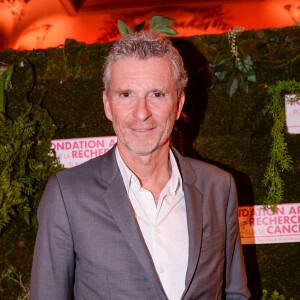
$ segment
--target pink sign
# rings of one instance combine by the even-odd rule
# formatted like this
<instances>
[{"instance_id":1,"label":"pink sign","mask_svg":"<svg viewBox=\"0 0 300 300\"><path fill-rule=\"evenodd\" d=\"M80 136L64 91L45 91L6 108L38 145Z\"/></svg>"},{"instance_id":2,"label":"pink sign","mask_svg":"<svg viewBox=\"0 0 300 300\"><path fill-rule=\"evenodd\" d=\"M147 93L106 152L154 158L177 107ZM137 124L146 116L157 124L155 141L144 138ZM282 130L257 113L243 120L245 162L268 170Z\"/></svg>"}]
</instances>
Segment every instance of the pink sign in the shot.
<instances>
[{"instance_id":1,"label":"pink sign","mask_svg":"<svg viewBox=\"0 0 300 300\"><path fill-rule=\"evenodd\" d=\"M286 123L288 128L288 132L296 134L296 133L300 133L300 97L299 97L294 94L290 95L285 95L285 105Z\"/></svg>"},{"instance_id":2,"label":"pink sign","mask_svg":"<svg viewBox=\"0 0 300 300\"><path fill-rule=\"evenodd\" d=\"M292 204L285 204L277 205L277 209L274 214L270 209L264 209L264 207L260 205L248 206L243 206L239 207L238 211L240 231L241 233L242 244L258 244L283 243L300 242L300 203L296 203Z\"/></svg>"},{"instance_id":3,"label":"pink sign","mask_svg":"<svg viewBox=\"0 0 300 300\"><path fill-rule=\"evenodd\" d=\"M87 161L92 158L99 156L105 153L111 149L117 141L117 137L113 136L109 136L105 137L79 138L69 139L51 140L52 147L50 147L56 151L56 155L62 165L66 168L74 167Z\"/></svg>"}]
</instances>

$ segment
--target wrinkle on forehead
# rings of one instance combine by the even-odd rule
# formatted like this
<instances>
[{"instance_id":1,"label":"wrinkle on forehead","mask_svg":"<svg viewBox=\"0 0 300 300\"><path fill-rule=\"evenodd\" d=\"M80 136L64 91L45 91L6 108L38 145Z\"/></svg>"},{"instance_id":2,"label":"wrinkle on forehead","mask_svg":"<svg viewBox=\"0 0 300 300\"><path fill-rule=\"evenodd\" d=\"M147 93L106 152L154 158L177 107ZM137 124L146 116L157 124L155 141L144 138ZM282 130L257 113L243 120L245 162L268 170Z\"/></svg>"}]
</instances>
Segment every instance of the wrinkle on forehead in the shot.
<instances>
[{"instance_id":1,"label":"wrinkle on forehead","mask_svg":"<svg viewBox=\"0 0 300 300\"><path fill-rule=\"evenodd\" d=\"M146 59L140 59L133 57L128 57L120 60L113 64L111 76L110 90L129 89L134 87L139 89L143 88L147 89L156 89L163 90L167 89L176 90L176 84L173 71L173 67L171 63L167 58L159 57L154 57ZM153 65L157 65L162 67L153 68ZM169 86L162 86L167 84Z\"/></svg>"}]
</instances>

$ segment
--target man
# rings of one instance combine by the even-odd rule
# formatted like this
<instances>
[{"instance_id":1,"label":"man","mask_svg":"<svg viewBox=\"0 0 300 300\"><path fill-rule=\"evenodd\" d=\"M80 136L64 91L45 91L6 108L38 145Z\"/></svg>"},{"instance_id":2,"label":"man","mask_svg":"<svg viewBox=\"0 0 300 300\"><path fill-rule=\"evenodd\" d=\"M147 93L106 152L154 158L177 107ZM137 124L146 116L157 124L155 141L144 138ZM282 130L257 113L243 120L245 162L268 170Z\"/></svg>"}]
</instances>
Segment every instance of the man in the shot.
<instances>
[{"instance_id":1,"label":"man","mask_svg":"<svg viewBox=\"0 0 300 300\"><path fill-rule=\"evenodd\" d=\"M117 146L106 154L79 166L58 173L49 180L38 210L39 227L35 249L31 282L31 300L57 300L70 299L73 290L75 299L152 299L246 299L250 296L247 287L237 217L237 203L235 186L231 175L211 165L181 156L174 148L170 149L170 135L175 121L179 118L185 99L184 93L187 77L181 57L168 39L164 39L154 32L141 32L125 36L114 44L105 63L103 100L106 116L111 120L118 139Z\"/></svg>"}]
</instances>

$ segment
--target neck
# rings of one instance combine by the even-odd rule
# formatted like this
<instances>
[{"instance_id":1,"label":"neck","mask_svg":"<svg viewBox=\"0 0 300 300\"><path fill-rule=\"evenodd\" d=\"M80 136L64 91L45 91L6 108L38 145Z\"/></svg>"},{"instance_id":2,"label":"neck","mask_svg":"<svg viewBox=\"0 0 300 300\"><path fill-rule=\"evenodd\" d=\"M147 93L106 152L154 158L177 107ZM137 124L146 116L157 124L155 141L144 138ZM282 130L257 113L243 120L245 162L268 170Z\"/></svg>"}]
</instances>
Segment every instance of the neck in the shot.
<instances>
[{"instance_id":1,"label":"neck","mask_svg":"<svg viewBox=\"0 0 300 300\"><path fill-rule=\"evenodd\" d=\"M171 164L169 160L169 144L164 145L162 148L147 155L140 155L133 153L128 154L123 147L118 144L118 148L120 155L127 166L137 177L140 181L142 187L148 190L153 194L156 204L157 204L161 190L165 187L171 176L172 172Z\"/></svg>"}]
</instances>

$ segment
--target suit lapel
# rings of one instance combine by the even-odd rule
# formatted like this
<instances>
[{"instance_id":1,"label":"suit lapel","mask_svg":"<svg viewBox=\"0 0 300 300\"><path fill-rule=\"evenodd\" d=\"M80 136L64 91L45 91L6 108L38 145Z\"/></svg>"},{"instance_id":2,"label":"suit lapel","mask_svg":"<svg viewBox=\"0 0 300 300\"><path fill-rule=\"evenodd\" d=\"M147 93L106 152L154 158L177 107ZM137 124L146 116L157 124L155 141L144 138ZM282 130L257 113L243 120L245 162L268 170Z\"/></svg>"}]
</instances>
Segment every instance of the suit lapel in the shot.
<instances>
[{"instance_id":1,"label":"suit lapel","mask_svg":"<svg viewBox=\"0 0 300 300\"><path fill-rule=\"evenodd\" d=\"M159 294L159 298L163 299L167 299L166 295L156 271L150 254L142 236L131 205L126 192L122 177L118 168L115 156L115 151L111 150L106 155L106 160L102 161L101 170L102 176L107 182L108 188L103 196L109 209L111 214L123 235L138 259L141 265L145 270ZM186 288L182 297L183 299L188 290L194 275L198 263L202 240L203 219L202 200L202 194L194 185L198 178L189 162L183 157L173 148L172 149L179 164L179 168L182 176L184 193L186 205L189 240L189 253L188 264L185 283ZM111 169L111 173L106 171Z\"/></svg>"},{"instance_id":2,"label":"suit lapel","mask_svg":"<svg viewBox=\"0 0 300 300\"><path fill-rule=\"evenodd\" d=\"M187 271L185 284L186 288L183 294L182 298L184 297L188 290L194 275L198 262L201 248L202 238L203 222L202 195L200 191L195 187L195 183L198 178L194 170L191 166L187 159L183 157L173 148L172 149L177 159L178 159L179 167L182 176L184 193L186 205L189 240L189 254Z\"/></svg>"},{"instance_id":3,"label":"suit lapel","mask_svg":"<svg viewBox=\"0 0 300 300\"><path fill-rule=\"evenodd\" d=\"M202 240L202 226L203 228L202 219L202 194L192 185L184 184L184 193L185 197L187 214L187 218L189 237L189 254L188 265L185 284L186 284L186 292L190 285L198 263L200 252Z\"/></svg>"},{"instance_id":4,"label":"suit lapel","mask_svg":"<svg viewBox=\"0 0 300 300\"><path fill-rule=\"evenodd\" d=\"M157 273L150 254L142 236L129 199L128 198L122 177L117 165L114 149L107 154L107 160L103 161L103 165L100 167L104 170L112 170L112 172L108 172L104 175L108 183L108 187L103 197L114 219L120 230L138 259L138 260L147 273L149 277L160 294L158 298L162 299L167 298Z\"/></svg>"}]
</instances>

